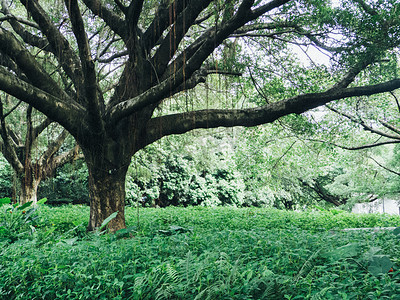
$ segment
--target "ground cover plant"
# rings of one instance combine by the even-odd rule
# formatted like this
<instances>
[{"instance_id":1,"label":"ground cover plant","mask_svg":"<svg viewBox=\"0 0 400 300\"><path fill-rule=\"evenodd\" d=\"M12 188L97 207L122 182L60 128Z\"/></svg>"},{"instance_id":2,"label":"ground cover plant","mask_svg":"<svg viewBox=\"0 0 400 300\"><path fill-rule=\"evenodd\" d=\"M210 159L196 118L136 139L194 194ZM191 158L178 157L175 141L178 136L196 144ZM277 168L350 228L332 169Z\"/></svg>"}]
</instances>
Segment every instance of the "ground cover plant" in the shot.
<instances>
[{"instance_id":1,"label":"ground cover plant","mask_svg":"<svg viewBox=\"0 0 400 300\"><path fill-rule=\"evenodd\" d=\"M127 225L132 231L130 235L115 234L111 235L99 231L86 235L86 221L89 216L89 208L85 206L50 207L42 205L34 213L37 224L34 231L24 233L14 240L4 239L0 242L0 298L5 299L345 299L399 299L400 289L400 254L399 230L383 230L341 231L345 227L397 227L400 223L399 216L377 215L356 215L337 210L294 212L260 208L231 208L227 207L209 208L200 207L155 209L147 208L138 210L132 207L127 208ZM0 211L1 218L6 214L9 206L3 205ZM0 218L0 228L6 226Z\"/></svg>"}]
</instances>

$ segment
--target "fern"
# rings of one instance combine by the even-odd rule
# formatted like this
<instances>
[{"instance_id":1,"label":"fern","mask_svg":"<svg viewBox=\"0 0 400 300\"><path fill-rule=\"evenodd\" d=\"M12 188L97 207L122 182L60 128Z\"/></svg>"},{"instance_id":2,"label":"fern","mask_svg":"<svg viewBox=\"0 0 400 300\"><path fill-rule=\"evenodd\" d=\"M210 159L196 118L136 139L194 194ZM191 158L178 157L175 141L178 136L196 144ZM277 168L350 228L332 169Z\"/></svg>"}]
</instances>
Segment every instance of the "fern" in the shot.
<instances>
[{"instance_id":1,"label":"fern","mask_svg":"<svg viewBox=\"0 0 400 300\"><path fill-rule=\"evenodd\" d=\"M310 255L310 256L305 262L302 266L294 280L294 283L296 286L300 278L308 276L315 266L315 259L320 252L321 250L321 248L319 249ZM307 274L306 275L306 276L303 275Z\"/></svg>"},{"instance_id":2,"label":"fern","mask_svg":"<svg viewBox=\"0 0 400 300\"><path fill-rule=\"evenodd\" d=\"M163 274L162 278L164 282L161 286L161 287L156 290L156 299L168 299L172 297L176 288L177 284L181 281L180 275L177 270L176 270L168 263L165 265L163 265L163 268L157 268L157 270L163 272Z\"/></svg>"}]
</instances>

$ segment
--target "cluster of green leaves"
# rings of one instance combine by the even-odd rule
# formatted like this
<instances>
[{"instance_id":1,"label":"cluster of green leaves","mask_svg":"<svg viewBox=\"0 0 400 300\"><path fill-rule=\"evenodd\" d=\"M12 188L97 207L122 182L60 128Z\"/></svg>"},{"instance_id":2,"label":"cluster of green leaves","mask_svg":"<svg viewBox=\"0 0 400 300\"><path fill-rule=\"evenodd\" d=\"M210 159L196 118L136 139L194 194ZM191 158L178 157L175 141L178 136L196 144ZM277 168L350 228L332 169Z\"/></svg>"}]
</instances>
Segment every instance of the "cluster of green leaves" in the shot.
<instances>
[{"instance_id":1,"label":"cluster of green leaves","mask_svg":"<svg viewBox=\"0 0 400 300\"><path fill-rule=\"evenodd\" d=\"M0 197L13 194L12 193L12 186L13 188L12 181L12 173L11 166L10 166L2 155L0 155L0 166L1 164L0 173Z\"/></svg>"},{"instance_id":2,"label":"cluster of green leaves","mask_svg":"<svg viewBox=\"0 0 400 300\"><path fill-rule=\"evenodd\" d=\"M136 156L135 163L131 166L126 184L128 201L132 202L141 201L143 205L159 206L164 207L170 205L181 205L186 206L191 205L214 206L229 205L238 206L242 205L244 196L243 192L244 186L240 173L235 169L234 162L230 157L232 150L231 145L227 143L226 139L210 137L205 138L201 136L197 138L170 139L157 145L150 146ZM197 144L196 142L203 141L203 143ZM186 144L184 140L190 140Z\"/></svg>"},{"instance_id":3,"label":"cluster of green leaves","mask_svg":"<svg viewBox=\"0 0 400 300\"><path fill-rule=\"evenodd\" d=\"M383 215L355 215L339 211L308 212L304 213L282 211L271 209L201 208L190 208L140 209L140 223L135 209L127 207L127 223L137 228L133 238L117 239L113 236L94 234L78 236L72 227L67 235L60 223L70 223L71 227L88 217L89 209L83 206L67 206L55 208L43 207L40 211L47 223L54 222L51 226L41 226L38 230L46 241L35 239L22 239L10 244L2 242L0 261L0 296L9 299L59 299L236 299L336 299L340 298L365 299L389 298L400 293L400 265L398 231L340 231L347 226L397 226L400 222L399 217ZM51 236L44 234L52 230Z\"/></svg>"},{"instance_id":4,"label":"cluster of green leaves","mask_svg":"<svg viewBox=\"0 0 400 300\"><path fill-rule=\"evenodd\" d=\"M10 198L0 198L0 241L13 242L19 239L25 238L32 235L36 231L36 227L38 226L39 217L36 211L39 205L41 205L47 201L46 199L39 200L36 206L32 206L33 202L28 202L20 206L18 203L11 205L11 201Z\"/></svg>"}]
</instances>

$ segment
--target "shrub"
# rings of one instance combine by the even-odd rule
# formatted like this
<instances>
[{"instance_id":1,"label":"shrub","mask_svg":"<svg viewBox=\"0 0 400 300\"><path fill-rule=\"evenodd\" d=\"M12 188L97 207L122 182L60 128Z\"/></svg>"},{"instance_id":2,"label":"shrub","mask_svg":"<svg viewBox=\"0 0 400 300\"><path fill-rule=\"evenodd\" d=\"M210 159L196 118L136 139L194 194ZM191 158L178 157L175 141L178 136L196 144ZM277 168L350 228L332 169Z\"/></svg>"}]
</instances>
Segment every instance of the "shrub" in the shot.
<instances>
[{"instance_id":1,"label":"shrub","mask_svg":"<svg viewBox=\"0 0 400 300\"><path fill-rule=\"evenodd\" d=\"M1 208L0 215L0 241L14 242L19 239L25 238L35 232L38 225L39 217L36 213L38 206L44 203L47 199L43 199L38 201L38 205L32 207L32 202L28 202L22 205L15 204L13 205L8 204L11 202L9 198L2 198L0 201Z\"/></svg>"}]
</instances>

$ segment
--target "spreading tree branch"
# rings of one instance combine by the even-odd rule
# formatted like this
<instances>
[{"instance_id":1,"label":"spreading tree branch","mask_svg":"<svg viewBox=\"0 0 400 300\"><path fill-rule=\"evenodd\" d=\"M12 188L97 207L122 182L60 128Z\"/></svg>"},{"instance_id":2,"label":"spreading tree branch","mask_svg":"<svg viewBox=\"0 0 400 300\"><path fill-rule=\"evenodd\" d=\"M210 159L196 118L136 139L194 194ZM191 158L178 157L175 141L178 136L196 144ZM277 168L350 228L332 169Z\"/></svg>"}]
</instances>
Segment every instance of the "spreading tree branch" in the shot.
<instances>
[{"instance_id":1,"label":"spreading tree branch","mask_svg":"<svg viewBox=\"0 0 400 300\"><path fill-rule=\"evenodd\" d=\"M368 157L372 160L379 166L385 170L398 176L400 176L400 172L395 171L387 167L380 163L372 157L370 156Z\"/></svg>"},{"instance_id":2,"label":"spreading tree branch","mask_svg":"<svg viewBox=\"0 0 400 300\"><path fill-rule=\"evenodd\" d=\"M85 96L88 104L87 107L88 114L90 118L89 122L93 128L92 129L100 132L104 132L104 124L101 116L104 109L104 103L101 99L98 92L100 89L97 83L97 79L94 62L92 58L88 41L82 17L77 0L65 0L66 5L71 19L72 27L74 34L76 38L79 50L79 54L82 66L84 76Z\"/></svg>"},{"instance_id":3,"label":"spreading tree branch","mask_svg":"<svg viewBox=\"0 0 400 300\"><path fill-rule=\"evenodd\" d=\"M43 170L42 179L45 179L51 177L54 173L57 168L59 168L68 163L70 163L84 158L83 154L79 152L80 148L77 144L75 147L66 152L61 153L61 154L54 157L50 160L48 165L43 165Z\"/></svg>"},{"instance_id":4,"label":"spreading tree branch","mask_svg":"<svg viewBox=\"0 0 400 300\"><path fill-rule=\"evenodd\" d=\"M62 95L65 97L67 96L64 92L52 78L48 74L44 69L26 48L21 45L20 43L11 33L4 29L0 28L0 51L9 56L17 65L20 70L26 75L29 80L34 86L47 92L57 96Z\"/></svg>"},{"instance_id":5,"label":"spreading tree branch","mask_svg":"<svg viewBox=\"0 0 400 300\"><path fill-rule=\"evenodd\" d=\"M397 134L399 139L400 139L400 128L397 127L389 123L384 121L385 120L379 120L380 123L385 127L393 132L395 132Z\"/></svg>"},{"instance_id":6,"label":"spreading tree branch","mask_svg":"<svg viewBox=\"0 0 400 300\"><path fill-rule=\"evenodd\" d=\"M56 57L68 76L73 82L77 93L79 96L80 91L84 91L84 87L82 87L83 79L84 77L81 68L79 60L70 46L67 40L53 23L50 18L41 6L39 5L38 0L20 0L30 14L41 29L41 31L46 37L53 51L52 52Z\"/></svg>"},{"instance_id":7,"label":"spreading tree branch","mask_svg":"<svg viewBox=\"0 0 400 300\"><path fill-rule=\"evenodd\" d=\"M22 173L24 169L23 165L19 159L17 154L16 151L17 145L15 145L13 141L8 133L9 133L4 116L3 109L3 104L0 98L0 134L2 138L3 141L1 145L2 147L2 152L5 157L7 160L13 167L18 173Z\"/></svg>"},{"instance_id":8,"label":"spreading tree branch","mask_svg":"<svg viewBox=\"0 0 400 300\"><path fill-rule=\"evenodd\" d=\"M98 0L83 0L87 7L91 10L93 14L99 17L104 20L105 23L117 34L124 40L126 41L128 37L125 24L126 26L125 20L120 17L108 9Z\"/></svg>"},{"instance_id":9,"label":"spreading tree branch","mask_svg":"<svg viewBox=\"0 0 400 300\"><path fill-rule=\"evenodd\" d=\"M379 84L359 87L344 88L340 89L334 88L322 93L314 93L301 95L277 102L274 102L261 107L237 110L203 110L163 116L150 120L148 127L148 131L152 137L146 142L152 142L164 136L174 134L180 134L198 128L208 128L242 126L249 127L272 122L285 115L293 113L299 114L327 103L331 101L350 97L368 95L379 93L388 92L400 87L400 79L394 80Z\"/></svg>"},{"instance_id":10,"label":"spreading tree branch","mask_svg":"<svg viewBox=\"0 0 400 300\"><path fill-rule=\"evenodd\" d=\"M327 141L315 139L307 139L312 142L316 142L330 145L336 147L346 150L355 151L359 150L363 150L377 147L385 145L394 144L400 143L400 140L390 140L382 142L378 142L370 144L366 144L364 145L351 147L342 145Z\"/></svg>"},{"instance_id":11,"label":"spreading tree branch","mask_svg":"<svg viewBox=\"0 0 400 300\"><path fill-rule=\"evenodd\" d=\"M76 103L61 97L59 98L54 96L27 83L16 77L2 67L0 67L0 85L2 90L18 99L23 101L31 105L53 120L57 120L63 127L76 134L81 130L85 130L84 124L77 124L76 120L82 119L85 114L83 107Z\"/></svg>"},{"instance_id":12,"label":"spreading tree branch","mask_svg":"<svg viewBox=\"0 0 400 300\"><path fill-rule=\"evenodd\" d=\"M327 106L329 109L338 114L348 119L354 123L361 125L364 129L370 132L381 136L384 137L392 139L396 139L400 140L400 135L398 135L390 134L374 128L366 124L363 120L355 118L355 117L343 112L339 111L334 108L330 106ZM387 125L385 126L387 126L391 125L386 123Z\"/></svg>"},{"instance_id":13,"label":"spreading tree branch","mask_svg":"<svg viewBox=\"0 0 400 300\"><path fill-rule=\"evenodd\" d=\"M51 124L54 122L51 119L47 118L45 120L41 122L38 126L34 127L32 132L32 136L34 140Z\"/></svg>"},{"instance_id":14,"label":"spreading tree branch","mask_svg":"<svg viewBox=\"0 0 400 300\"><path fill-rule=\"evenodd\" d=\"M128 50L124 50L124 51L117 53L114 54L107 58L100 59L102 58L97 59L98 62L103 63L109 63L118 58L126 56L129 54Z\"/></svg>"},{"instance_id":15,"label":"spreading tree branch","mask_svg":"<svg viewBox=\"0 0 400 300\"><path fill-rule=\"evenodd\" d=\"M46 150L41 156L39 160L39 164L42 165L48 164L51 158L58 152L60 148L63 144L65 140L68 136L69 135L68 131L64 129L58 136L55 140L54 140L47 146Z\"/></svg>"},{"instance_id":16,"label":"spreading tree branch","mask_svg":"<svg viewBox=\"0 0 400 300\"><path fill-rule=\"evenodd\" d=\"M254 0L244 0L239 7L235 15L218 29L210 30L208 35L203 34L202 38L203 40L191 57L181 67L168 78L138 96L108 107L106 111L107 118L111 124L115 123L123 118L148 105L156 104L169 95L171 91L176 89L183 84L185 80L191 77L201 66L207 57L233 32L248 22L259 16L260 10L256 13L250 10ZM262 10L264 12L278 7L290 0L274 0L265 5ZM342 81L345 81L349 78L347 77ZM354 72L355 68L350 71Z\"/></svg>"},{"instance_id":17,"label":"spreading tree branch","mask_svg":"<svg viewBox=\"0 0 400 300\"><path fill-rule=\"evenodd\" d=\"M176 0L171 3L168 1L162 1L157 9L153 20L143 35L144 45L145 51L148 55L151 50L158 42L164 32L169 26L175 22L175 16L180 14L184 8L185 8L189 1L181 0ZM172 13L174 9L176 13ZM206 1L209 2L209 0Z\"/></svg>"}]
</instances>

